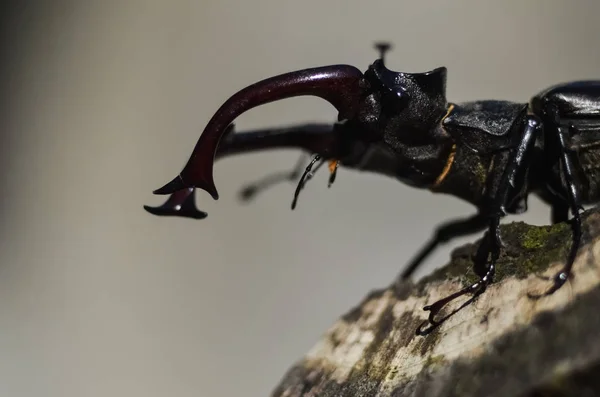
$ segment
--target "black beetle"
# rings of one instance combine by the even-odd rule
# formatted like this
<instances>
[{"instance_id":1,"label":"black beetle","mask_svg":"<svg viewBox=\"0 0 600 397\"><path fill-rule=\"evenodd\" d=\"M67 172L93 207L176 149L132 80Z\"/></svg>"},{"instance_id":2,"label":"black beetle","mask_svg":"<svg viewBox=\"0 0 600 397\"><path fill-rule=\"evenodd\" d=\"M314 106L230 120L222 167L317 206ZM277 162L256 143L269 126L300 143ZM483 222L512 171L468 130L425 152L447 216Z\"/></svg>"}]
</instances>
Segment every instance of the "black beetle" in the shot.
<instances>
[{"instance_id":1,"label":"black beetle","mask_svg":"<svg viewBox=\"0 0 600 397\"><path fill-rule=\"evenodd\" d=\"M213 180L213 163L217 158L236 153L278 148L298 148L316 155L299 182L292 207L315 162L329 160L332 183L338 165L358 170L385 174L415 187L456 196L474 205L479 211L469 218L456 220L440 227L431 242L423 248L401 275L408 279L421 262L438 244L450 238L488 229L476 253L475 269L480 281L426 307L431 325L440 323L433 318L447 303L465 294L480 295L492 281L502 245L499 226L501 218L508 213L519 214L527 210L527 197L532 192L552 207L551 223L569 221L569 210L572 215L572 244L566 263L545 295L552 294L568 280L580 243L582 205L600 202L600 81L579 81L556 85L534 96L529 103L489 100L450 104L446 98L446 68L441 67L425 73L407 73L391 71L384 65L383 56L389 45L379 45L380 57L363 73L353 66L337 65L302 70L284 74L258 82L236 93L219 108L202 133L187 164L179 175L154 193L172 195L161 207L144 207L152 214L202 218L207 215L194 207L194 188L201 188L219 199ZM254 107L277 100L302 95L313 95L329 101L339 112L338 122L331 124L311 124L235 133L232 123L237 116ZM294 178L299 174L296 170L283 178ZM248 197L258 185L245 190Z\"/></svg>"}]
</instances>

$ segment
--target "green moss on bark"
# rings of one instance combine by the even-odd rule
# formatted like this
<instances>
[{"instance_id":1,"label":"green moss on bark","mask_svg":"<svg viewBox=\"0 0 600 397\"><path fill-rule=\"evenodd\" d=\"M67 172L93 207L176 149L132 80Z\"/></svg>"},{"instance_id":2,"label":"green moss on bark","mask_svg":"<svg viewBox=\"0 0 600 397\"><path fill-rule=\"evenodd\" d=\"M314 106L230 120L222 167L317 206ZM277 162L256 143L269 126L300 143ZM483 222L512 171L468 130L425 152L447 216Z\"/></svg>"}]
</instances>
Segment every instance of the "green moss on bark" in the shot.
<instances>
[{"instance_id":1,"label":"green moss on bark","mask_svg":"<svg viewBox=\"0 0 600 397\"><path fill-rule=\"evenodd\" d=\"M501 235L504 245L497 263L494 283L511 276L522 279L532 274L541 273L554 263L564 261L572 242L571 228L569 224L563 223L547 226L532 226L519 221L501 226ZM453 279L457 279L465 286L476 282L479 278L474 270L474 258L481 239L475 243L466 245L453 251L450 262L419 281L419 288L422 292L430 282Z\"/></svg>"}]
</instances>

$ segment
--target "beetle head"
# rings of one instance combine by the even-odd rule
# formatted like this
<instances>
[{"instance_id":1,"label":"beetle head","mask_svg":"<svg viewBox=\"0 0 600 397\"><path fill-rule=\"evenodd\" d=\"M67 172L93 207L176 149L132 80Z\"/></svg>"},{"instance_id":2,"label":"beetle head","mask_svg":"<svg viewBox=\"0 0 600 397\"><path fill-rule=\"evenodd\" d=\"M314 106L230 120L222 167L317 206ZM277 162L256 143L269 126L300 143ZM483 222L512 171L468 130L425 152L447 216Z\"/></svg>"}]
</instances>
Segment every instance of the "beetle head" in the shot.
<instances>
[{"instance_id":1,"label":"beetle head","mask_svg":"<svg viewBox=\"0 0 600 397\"><path fill-rule=\"evenodd\" d=\"M446 68L442 67L423 73L414 73L396 72L388 69L384 64L382 59L377 59L368 69L365 73L365 77L370 84L374 92L379 94L381 110L379 118L386 123L390 123L398 128L407 127L426 128L438 122L441 117L446 113L447 106L446 93Z\"/></svg>"},{"instance_id":2,"label":"beetle head","mask_svg":"<svg viewBox=\"0 0 600 397\"><path fill-rule=\"evenodd\" d=\"M368 133L376 130L384 133L383 139L394 147L394 141L398 140L397 131L408 131L412 139L426 138L427 134L414 134L414 130L428 129L442 118L446 111L445 85L446 79L446 69L442 67L426 73L407 73L393 72L385 67L382 58L373 63L364 74L355 67L347 65L336 65L300 70L265 79L242 89L232 96L217 110L204 129L187 163L179 175L160 189L155 190L154 194L171 194L179 190L195 187L205 190L216 200L218 195L213 179L213 166L219 143L236 117L252 108L281 99L306 95L317 96L331 103L339 111L338 120L356 120L365 137L370 135L369 140L381 140L381 135Z\"/></svg>"}]
</instances>

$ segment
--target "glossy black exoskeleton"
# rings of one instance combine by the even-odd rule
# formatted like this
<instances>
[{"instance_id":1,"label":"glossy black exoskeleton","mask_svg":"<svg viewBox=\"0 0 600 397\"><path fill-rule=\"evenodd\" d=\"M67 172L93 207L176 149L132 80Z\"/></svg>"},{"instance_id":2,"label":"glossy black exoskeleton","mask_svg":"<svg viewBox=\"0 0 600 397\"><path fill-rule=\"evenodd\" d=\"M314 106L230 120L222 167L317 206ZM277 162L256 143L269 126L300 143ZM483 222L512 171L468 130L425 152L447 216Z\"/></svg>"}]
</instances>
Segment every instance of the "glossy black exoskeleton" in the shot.
<instances>
[{"instance_id":1,"label":"glossy black exoskeleton","mask_svg":"<svg viewBox=\"0 0 600 397\"><path fill-rule=\"evenodd\" d=\"M298 148L316 155L299 180L292 208L304 183L312 176L312 166L317 162L317 168L328 159L332 184L339 164L347 168L384 174L416 187L456 196L474 205L478 211L471 217L450 222L442 226L403 271L402 278L408 278L437 245L451 238L488 229L475 257L475 269L481 280L426 307L431 324L439 324L435 316L446 304L463 295L482 293L493 279L496 263L501 253L500 219L508 213L519 214L527 209L527 198L530 193L536 194L552 206L552 223L568 221L571 211L573 231L572 245L564 266L545 295L553 293L567 281L580 244L582 205L600 202L600 81L581 81L557 85L534 96L529 103L489 100L450 104L446 99L446 69L442 67L425 73L402 73L387 69L382 58L387 46L380 46L381 56L363 73L352 66L338 65L302 70L273 77L251 85L232 96L212 117L201 136L187 164L178 176L155 193L172 195L161 207L144 207L153 214L202 218L207 215L194 207L194 188L201 188L217 199L218 195L212 176L213 163L218 158L237 153L278 148ZM232 123L237 116L253 107L277 100L301 95L318 96L330 102L339 112L338 122L331 125L313 124L235 133ZM244 190L247 199L261 187L282 179L293 180L299 176L299 168L291 172L272 177Z\"/></svg>"}]
</instances>

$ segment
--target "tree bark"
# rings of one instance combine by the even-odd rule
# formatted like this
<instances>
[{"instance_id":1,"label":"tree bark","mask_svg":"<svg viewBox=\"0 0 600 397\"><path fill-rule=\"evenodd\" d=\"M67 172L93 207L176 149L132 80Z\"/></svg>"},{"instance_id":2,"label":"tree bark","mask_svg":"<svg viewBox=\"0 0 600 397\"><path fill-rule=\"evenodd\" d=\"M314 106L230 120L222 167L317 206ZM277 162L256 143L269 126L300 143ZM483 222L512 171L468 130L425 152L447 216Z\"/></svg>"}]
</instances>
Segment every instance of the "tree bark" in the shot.
<instances>
[{"instance_id":1,"label":"tree bark","mask_svg":"<svg viewBox=\"0 0 600 397\"><path fill-rule=\"evenodd\" d=\"M358 306L341 317L306 355L290 369L273 392L273 396L289 397L304 396L586 396L600 395L600 354L600 314L600 273L598 267L600 248L600 211L594 209L583 213L583 239L571 279L554 294L537 300L529 298L528 293L542 293L552 285L551 279L564 263L571 244L571 227L567 223L538 227L516 222L502 226L503 248L494 281L485 292L426 335L415 333L428 316L423 307L462 288L477 279L472 268L476 244L469 244L454 251L450 263L416 283L396 281L387 288L371 292ZM449 313L471 297L467 297L445 312Z\"/></svg>"}]
</instances>

